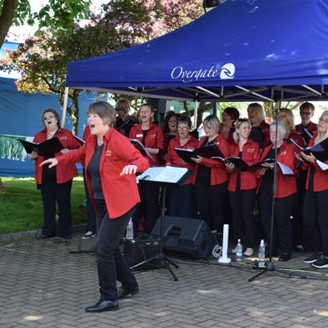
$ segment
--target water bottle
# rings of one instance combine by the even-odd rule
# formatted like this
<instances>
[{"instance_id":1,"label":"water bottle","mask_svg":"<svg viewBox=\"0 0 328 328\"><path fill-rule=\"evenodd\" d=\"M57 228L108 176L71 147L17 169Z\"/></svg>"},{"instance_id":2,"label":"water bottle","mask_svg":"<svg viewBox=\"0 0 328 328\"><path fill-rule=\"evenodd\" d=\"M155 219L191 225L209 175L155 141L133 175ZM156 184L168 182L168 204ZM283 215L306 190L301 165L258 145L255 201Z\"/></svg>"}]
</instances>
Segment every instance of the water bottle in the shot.
<instances>
[{"instance_id":1,"label":"water bottle","mask_svg":"<svg viewBox=\"0 0 328 328\"><path fill-rule=\"evenodd\" d=\"M258 255L258 267L261 268L265 268L265 252L266 252L265 248L265 244L263 239L262 239L259 246Z\"/></svg>"},{"instance_id":2,"label":"water bottle","mask_svg":"<svg viewBox=\"0 0 328 328\"><path fill-rule=\"evenodd\" d=\"M236 250L236 261L242 261L243 259L243 247L239 238L237 243Z\"/></svg>"},{"instance_id":3,"label":"water bottle","mask_svg":"<svg viewBox=\"0 0 328 328\"><path fill-rule=\"evenodd\" d=\"M132 218L131 218L127 226L126 233L126 239L131 240L134 238L133 231L133 223Z\"/></svg>"}]
</instances>

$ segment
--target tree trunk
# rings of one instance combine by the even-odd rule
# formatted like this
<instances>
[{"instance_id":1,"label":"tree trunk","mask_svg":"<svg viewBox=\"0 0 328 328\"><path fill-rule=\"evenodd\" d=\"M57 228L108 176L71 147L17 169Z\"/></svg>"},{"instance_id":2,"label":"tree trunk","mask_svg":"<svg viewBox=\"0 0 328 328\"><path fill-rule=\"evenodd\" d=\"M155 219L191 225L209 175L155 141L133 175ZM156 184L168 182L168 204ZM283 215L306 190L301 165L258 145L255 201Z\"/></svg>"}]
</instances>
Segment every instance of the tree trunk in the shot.
<instances>
[{"instance_id":1,"label":"tree trunk","mask_svg":"<svg viewBox=\"0 0 328 328\"><path fill-rule=\"evenodd\" d=\"M18 6L19 0L4 0L0 17L0 47L2 46L6 37L10 27L11 27L13 18L15 14L15 12Z\"/></svg>"}]
</instances>

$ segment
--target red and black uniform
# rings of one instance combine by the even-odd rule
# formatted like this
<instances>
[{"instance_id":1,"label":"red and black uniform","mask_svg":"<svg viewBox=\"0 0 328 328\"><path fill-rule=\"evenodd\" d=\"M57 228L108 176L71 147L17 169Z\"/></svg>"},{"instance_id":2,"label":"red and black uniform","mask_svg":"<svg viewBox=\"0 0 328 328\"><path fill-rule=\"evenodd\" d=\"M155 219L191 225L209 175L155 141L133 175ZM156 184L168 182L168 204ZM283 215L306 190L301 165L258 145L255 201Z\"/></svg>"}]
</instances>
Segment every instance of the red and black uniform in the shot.
<instances>
[{"instance_id":1,"label":"red and black uniform","mask_svg":"<svg viewBox=\"0 0 328 328\"><path fill-rule=\"evenodd\" d=\"M328 171L320 168L316 161L315 163L304 162L304 166L308 167L308 171L306 183L306 189L304 198L303 219L306 232L308 233L313 244L314 250L317 254L322 252L325 257L328 257L328 215L327 217L328 209ZM315 138L319 134L315 131L313 136L310 140L308 146L310 147L314 145ZM328 165L328 159L324 162Z\"/></svg>"},{"instance_id":2,"label":"red and black uniform","mask_svg":"<svg viewBox=\"0 0 328 328\"><path fill-rule=\"evenodd\" d=\"M209 158L202 157L202 162L196 166L196 197L197 213L200 219L203 219L207 223L211 230L216 230L222 233L224 220L223 213L223 205L228 183L228 176L225 165L222 161L219 161ZM208 143L208 137L203 137L198 143L197 148L213 144L217 145L224 157L229 157L229 144L222 135L218 135L215 139Z\"/></svg>"},{"instance_id":3,"label":"red and black uniform","mask_svg":"<svg viewBox=\"0 0 328 328\"><path fill-rule=\"evenodd\" d=\"M253 214L256 198L256 190L258 183L256 172L242 171L241 173L236 167L230 175L228 188L233 220L233 230L236 243L238 239L242 239L242 243L247 248L254 248L255 228L255 219ZM240 151L239 144L235 143L230 146L230 157L238 157L240 158L249 165L250 165L260 162L260 148L258 143L249 138Z\"/></svg>"},{"instance_id":4,"label":"red and black uniform","mask_svg":"<svg viewBox=\"0 0 328 328\"><path fill-rule=\"evenodd\" d=\"M197 147L198 143L197 139L190 135L189 140L181 147L180 139L179 135L170 141L168 146L167 161L170 165L178 167L185 167L195 172L185 181L184 185L173 185L168 188L168 215L173 216L194 218L196 214L194 190L196 164L192 164L186 163L179 157L174 148L193 149Z\"/></svg>"},{"instance_id":5,"label":"red and black uniform","mask_svg":"<svg viewBox=\"0 0 328 328\"><path fill-rule=\"evenodd\" d=\"M266 122L263 120L260 124L259 126L253 126L251 130L250 137L253 140L259 144L261 150L265 148L270 142L270 125Z\"/></svg>"},{"instance_id":6,"label":"red and black uniform","mask_svg":"<svg viewBox=\"0 0 328 328\"><path fill-rule=\"evenodd\" d=\"M277 173L274 210L274 222L278 235L281 252L281 257L287 259L291 258L292 244L292 227L290 218L296 195L296 175L284 175L277 163ZM261 178L258 190L259 196L260 215L268 243L272 239L273 248L272 252L275 252L277 247L276 242L275 233L271 236L272 203L273 199L274 170L268 168L265 173ZM285 140L278 150L277 155L277 161L288 166L290 168L296 173L296 161L294 147ZM261 161L268 158L274 158L275 150L272 144L264 149L261 157Z\"/></svg>"},{"instance_id":7,"label":"red and black uniform","mask_svg":"<svg viewBox=\"0 0 328 328\"><path fill-rule=\"evenodd\" d=\"M139 204L133 218L135 232L139 232L139 222L144 220L147 224L147 227L142 228L151 232L156 222L160 215L159 190L159 184L147 181L140 181L138 185L139 191L141 198L141 204ZM151 166L158 166L160 163L160 158L164 153L164 140L163 133L160 127L154 123L150 123L148 130L142 130L142 125L140 124L132 127L129 134L130 139L137 139L147 148L158 148L160 152L156 155L152 154L153 160L148 157L150 167Z\"/></svg>"},{"instance_id":8,"label":"red and black uniform","mask_svg":"<svg viewBox=\"0 0 328 328\"><path fill-rule=\"evenodd\" d=\"M42 195L44 214L44 222L42 230L42 235L49 237L56 235L56 201L58 204L59 214L59 233L61 237L69 237L72 233L71 205L70 200L70 196L73 178L78 174L77 169L74 163L69 163L65 166L49 168L45 166L40 167L40 163L46 159L46 158L40 155L35 162L35 178ZM80 147L80 143L74 137L71 132L63 128L59 128L53 137L58 138L64 148L72 150ZM39 143L47 140L47 130L44 129L35 135L34 140L35 143ZM57 156L62 156L62 154L58 152Z\"/></svg>"},{"instance_id":9,"label":"red and black uniform","mask_svg":"<svg viewBox=\"0 0 328 328\"><path fill-rule=\"evenodd\" d=\"M89 136L85 144L78 150L57 158L59 165L71 162L78 162L85 163L86 173L86 180L87 186L97 212L97 228L96 251L99 284L101 296L100 300L117 301L117 280L120 281L126 290L135 290L138 286L136 279L132 273L127 262L120 249L120 243L123 237L128 223L135 209L136 205L140 200L135 174L128 174L120 175L124 167L131 164L136 165L138 173L146 170L149 166L148 160L134 147L126 137L113 128L110 128L103 137L103 144L98 146L97 141L97 137L93 135Z\"/></svg>"},{"instance_id":10,"label":"red and black uniform","mask_svg":"<svg viewBox=\"0 0 328 328\"><path fill-rule=\"evenodd\" d=\"M295 127L295 131L302 137L305 144L307 146L314 133L317 129L317 125L315 123L311 122L310 121L307 125L297 124Z\"/></svg>"}]
</instances>

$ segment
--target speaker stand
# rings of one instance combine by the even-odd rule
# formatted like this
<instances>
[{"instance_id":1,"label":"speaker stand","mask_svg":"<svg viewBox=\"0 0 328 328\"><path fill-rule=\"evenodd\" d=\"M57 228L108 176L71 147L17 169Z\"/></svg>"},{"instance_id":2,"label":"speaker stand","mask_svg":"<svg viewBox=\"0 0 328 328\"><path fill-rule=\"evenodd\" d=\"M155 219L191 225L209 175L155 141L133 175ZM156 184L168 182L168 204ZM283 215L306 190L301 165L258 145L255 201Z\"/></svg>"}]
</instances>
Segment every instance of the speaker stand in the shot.
<instances>
[{"instance_id":1,"label":"speaker stand","mask_svg":"<svg viewBox=\"0 0 328 328\"><path fill-rule=\"evenodd\" d=\"M156 259L159 261L159 267L167 269L173 277L174 281L178 281L177 277L170 266L171 265L178 269L179 267L176 263L167 257L163 252L164 226L165 214L166 192L166 187L164 184L162 187L162 202L161 206L160 227L160 245L159 254L151 258L137 264L131 267L131 269L133 269L146 263Z\"/></svg>"}]
</instances>

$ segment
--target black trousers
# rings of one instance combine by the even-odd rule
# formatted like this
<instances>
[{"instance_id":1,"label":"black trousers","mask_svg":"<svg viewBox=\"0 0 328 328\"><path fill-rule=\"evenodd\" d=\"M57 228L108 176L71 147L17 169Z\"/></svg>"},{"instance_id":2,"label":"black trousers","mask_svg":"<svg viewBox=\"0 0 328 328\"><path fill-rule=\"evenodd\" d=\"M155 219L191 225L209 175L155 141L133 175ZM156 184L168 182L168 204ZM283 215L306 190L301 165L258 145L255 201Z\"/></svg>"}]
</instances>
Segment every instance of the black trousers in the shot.
<instances>
[{"instance_id":1,"label":"black trousers","mask_svg":"<svg viewBox=\"0 0 328 328\"><path fill-rule=\"evenodd\" d=\"M135 210L135 206L125 214L115 219L110 219L104 201L98 202L97 219L96 260L97 258L97 264L99 284L100 288L101 300L106 300L113 301L117 300L117 279L127 289L135 289L137 286L137 281L120 249L120 243L124 236L127 225Z\"/></svg>"},{"instance_id":2,"label":"black trousers","mask_svg":"<svg viewBox=\"0 0 328 328\"><path fill-rule=\"evenodd\" d=\"M173 185L168 187L167 186L168 206L168 215L189 218L194 218L196 215L195 197L194 186L190 184L180 186L176 184Z\"/></svg>"},{"instance_id":3,"label":"black trousers","mask_svg":"<svg viewBox=\"0 0 328 328\"><path fill-rule=\"evenodd\" d=\"M229 192L232 214L233 231L236 243L238 239L241 239L243 245L247 248L254 248L255 228L255 219L253 213L256 197L256 188L249 190L242 190L238 189L234 192Z\"/></svg>"},{"instance_id":4,"label":"black trousers","mask_svg":"<svg viewBox=\"0 0 328 328\"><path fill-rule=\"evenodd\" d=\"M292 212L292 208L296 197L296 194L291 195L283 198L275 198L274 203L274 215L272 218L272 191L264 190L260 190L259 197L259 201L261 221L265 232L267 242L271 243L271 237L272 239L272 251L275 251L277 248L277 242L279 241L281 252L286 253L291 253L292 249L293 232L292 225L290 217ZM274 228L271 236L271 219L274 219L273 226Z\"/></svg>"},{"instance_id":5,"label":"black trousers","mask_svg":"<svg viewBox=\"0 0 328 328\"><path fill-rule=\"evenodd\" d=\"M147 223L147 232L151 232L153 229L160 214L159 184L154 182L144 181L139 181L138 188L141 200L141 203L138 204L134 215L133 216L133 224L135 232L139 232L139 222L141 218L145 219Z\"/></svg>"},{"instance_id":6,"label":"black trousers","mask_svg":"<svg viewBox=\"0 0 328 328\"><path fill-rule=\"evenodd\" d=\"M96 231L96 215L93 203L92 201L86 185L85 172L84 168L83 170L83 175L85 191L86 195L87 205L87 230L95 233Z\"/></svg>"},{"instance_id":7,"label":"black trousers","mask_svg":"<svg viewBox=\"0 0 328 328\"><path fill-rule=\"evenodd\" d=\"M197 213L198 217L203 220L207 223L211 230L217 230L217 232L222 232L223 230L224 219L223 214L223 204L225 196L227 189L227 182L217 185L212 186L204 183L196 183L196 193Z\"/></svg>"},{"instance_id":8,"label":"black trousers","mask_svg":"<svg viewBox=\"0 0 328 328\"><path fill-rule=\"evenodd\" d=\"M314 251L318 253L322 252L326 256L328 256L328 190L317 192L308 189L305 193L304 201L303 214L304 226L306 231L309 235L314 247Z\"/></svg>"},{"instance_id":9,"label":"black trousers","mask_svg":"<svg viewBox=\"0 0 328 328\"><path fill-rule=\"evenodd\" d=\"M71 202L70 197L72 184L72 180L62 184L58 184L54 179L50 179L43 177L42 183L40 187L42 198L43 204L44 218L44 222L42 230L42 234L49 236L54 236L56 233L56 203L58 203L59 227L59 235L62 237L66 237L72 234Z\"/></svg>"}]
</instances>

